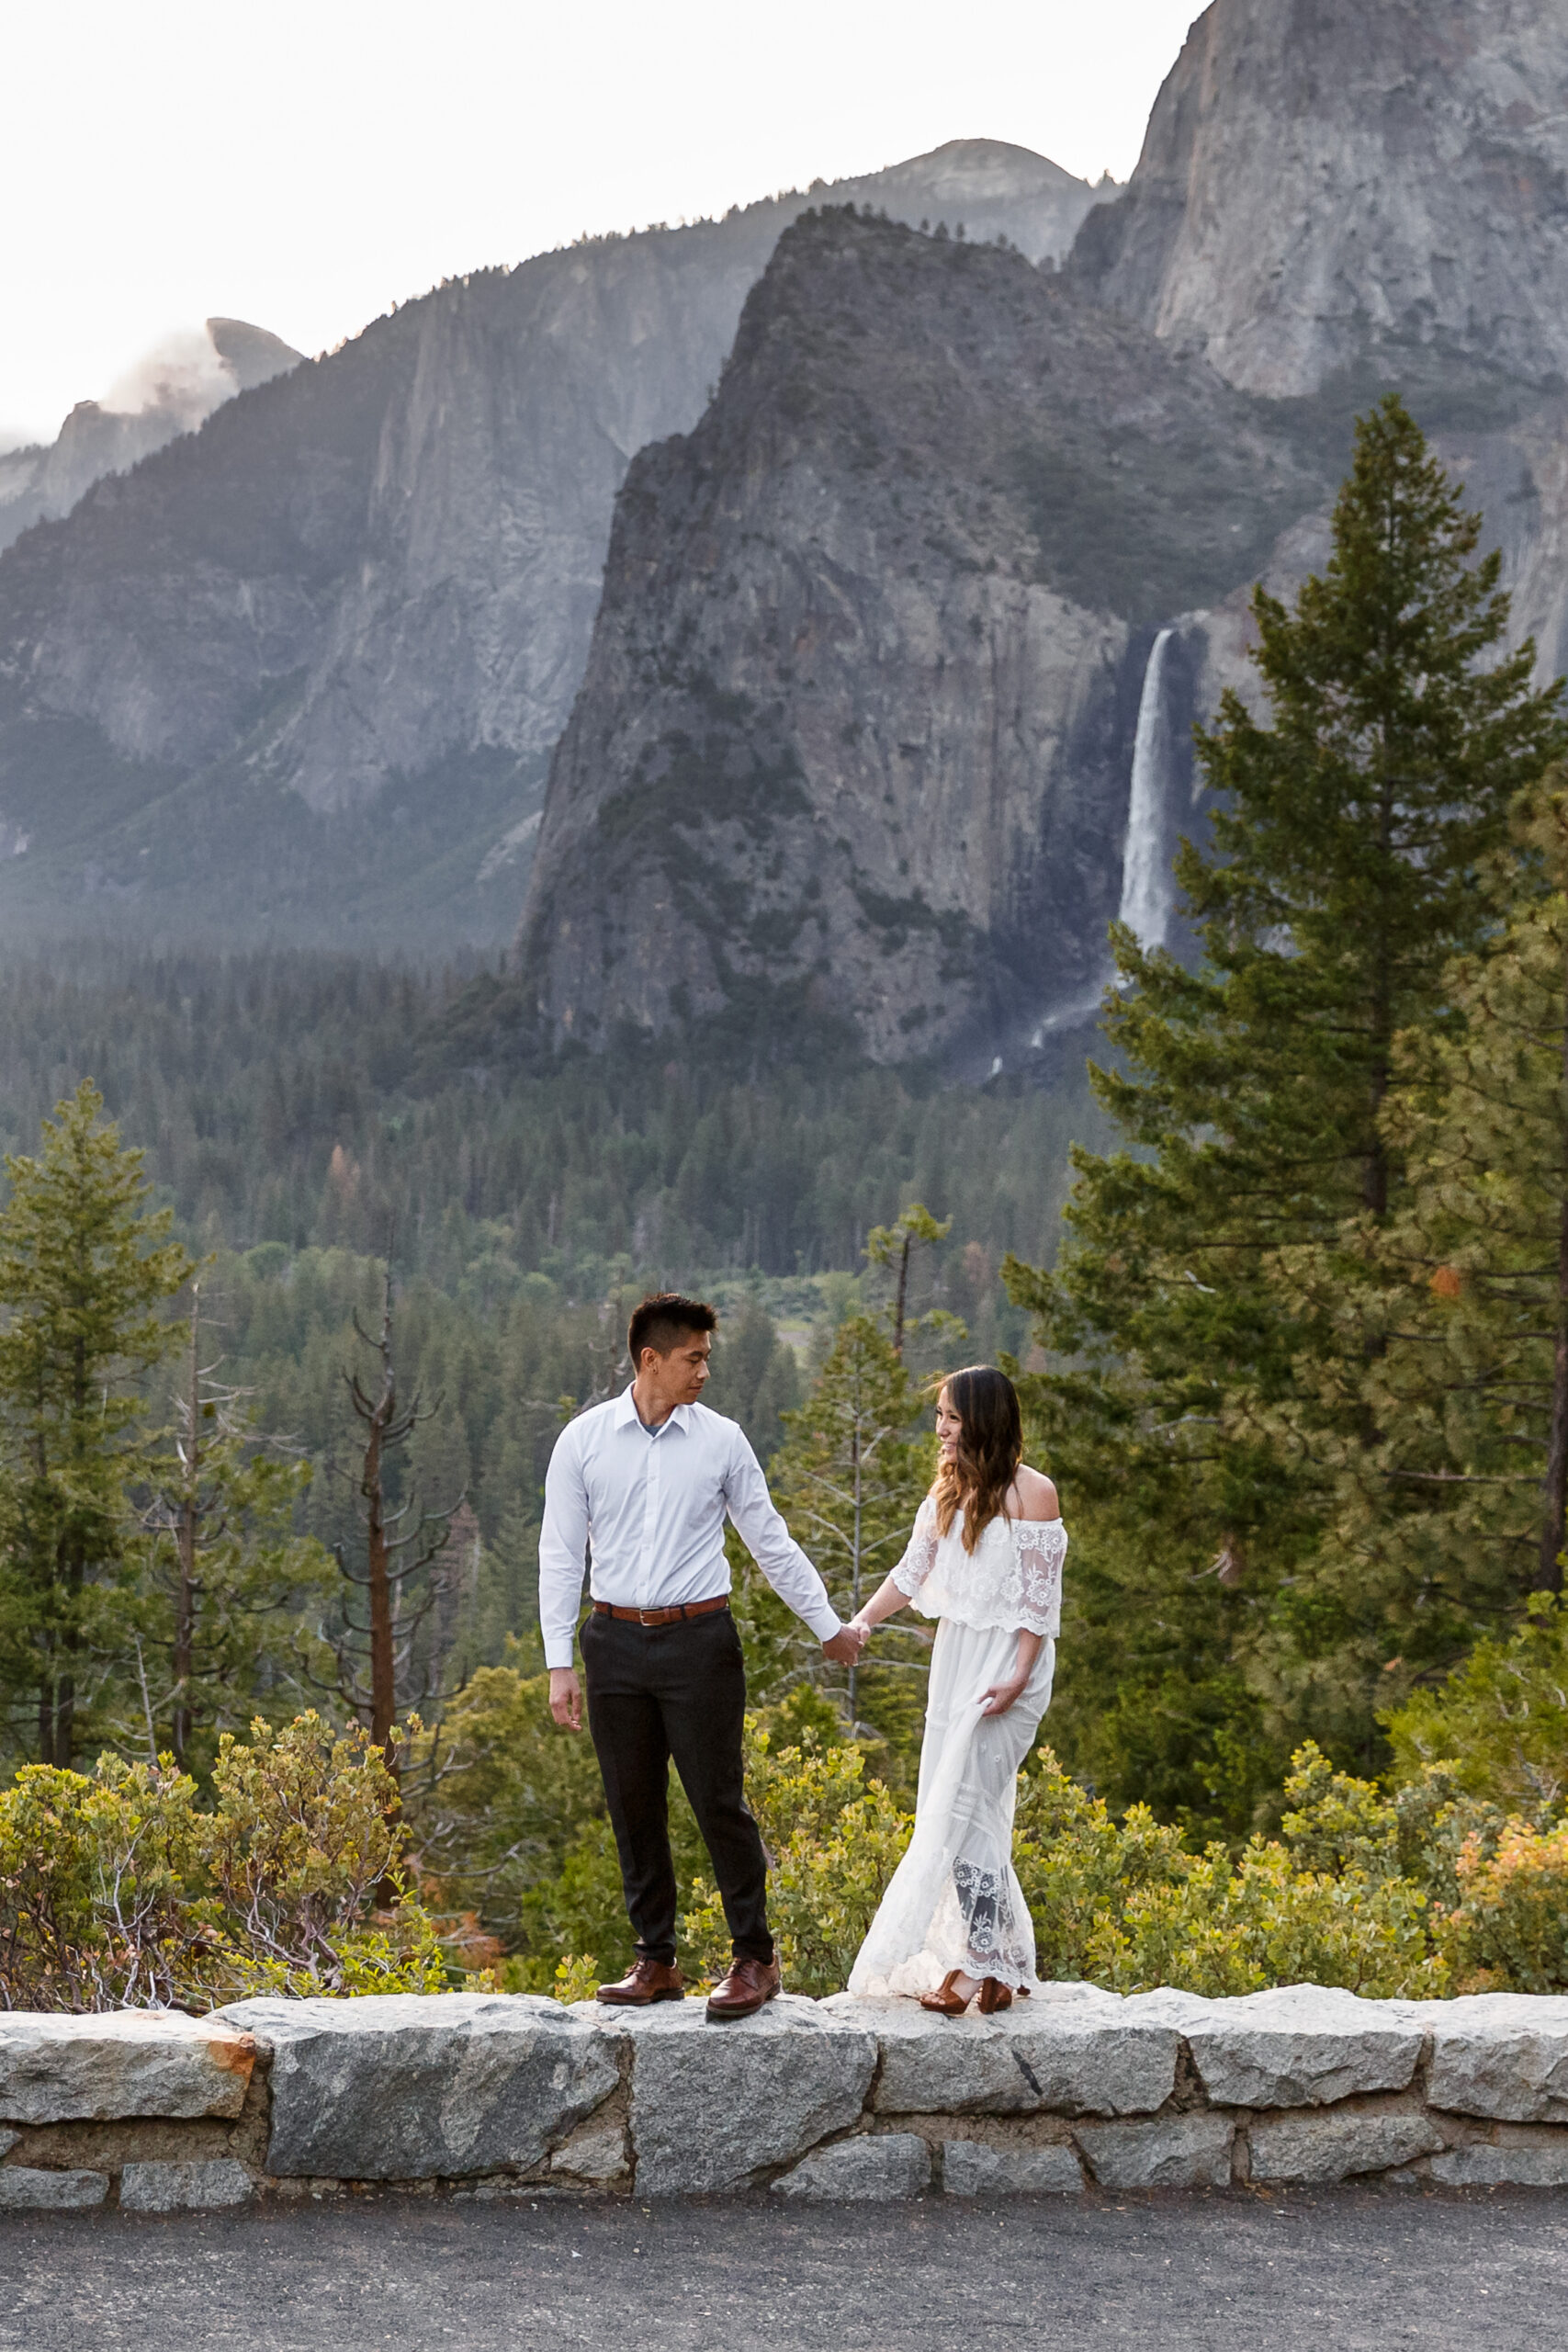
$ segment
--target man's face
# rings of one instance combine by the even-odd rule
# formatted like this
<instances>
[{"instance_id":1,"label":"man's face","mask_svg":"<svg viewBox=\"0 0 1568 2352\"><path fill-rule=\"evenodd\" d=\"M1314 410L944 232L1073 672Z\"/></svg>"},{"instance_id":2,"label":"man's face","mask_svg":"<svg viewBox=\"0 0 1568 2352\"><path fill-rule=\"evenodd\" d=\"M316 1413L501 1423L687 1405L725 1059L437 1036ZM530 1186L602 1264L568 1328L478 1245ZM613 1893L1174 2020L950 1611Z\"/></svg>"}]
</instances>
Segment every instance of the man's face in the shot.
<instances>
[{"instance_id":1,"label":"man's face","mask_svg":"<svg viewBox=\"0 0 1568 2352\"><path fill-rule=\"evenodd\" d=\"M712 1338L708 1333L683 1332L669 1353L660 1357L651 1348L643 1351L644 1374L660 1403L670 1406L697 1402L709 1375Z\"/></svg>"}]
</instances>

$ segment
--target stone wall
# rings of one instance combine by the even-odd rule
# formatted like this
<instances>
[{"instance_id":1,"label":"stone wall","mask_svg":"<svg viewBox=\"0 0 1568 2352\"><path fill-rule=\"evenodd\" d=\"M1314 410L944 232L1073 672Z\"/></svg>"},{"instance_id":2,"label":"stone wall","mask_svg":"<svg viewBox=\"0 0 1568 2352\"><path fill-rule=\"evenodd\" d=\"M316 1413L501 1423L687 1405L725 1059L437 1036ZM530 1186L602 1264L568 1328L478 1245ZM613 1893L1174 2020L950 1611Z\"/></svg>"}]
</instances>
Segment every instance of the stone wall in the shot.
<instances>
[{"instance_id":1,"label":"stone wall","mask_svg":"<svg viewBox=\"0 0 1568 2352\"><path fill-rule=\"evenodd\" d=\"M1310 1985L1212 2002L1168 1991L1122 1999L1079 1984L1047 1985L998 2018L945 2021L908 2004L783 1997L750 2021L710 2027L699 2000L631 2014L518 1996L243 2002L203 2018L138 2011L101 2017L0 2016L0 2211L107 2206L152 2212L387 2187L479 2196L631 2193L646 2198L761 2190L803 2199L891 2199L933 2191L966 2195L1331 2183L1354 2177L1461 2186L1568 2186L1568 1998L1491 1996L1433 2003L1374 2002Z\"/></svg>"}]
</instances>

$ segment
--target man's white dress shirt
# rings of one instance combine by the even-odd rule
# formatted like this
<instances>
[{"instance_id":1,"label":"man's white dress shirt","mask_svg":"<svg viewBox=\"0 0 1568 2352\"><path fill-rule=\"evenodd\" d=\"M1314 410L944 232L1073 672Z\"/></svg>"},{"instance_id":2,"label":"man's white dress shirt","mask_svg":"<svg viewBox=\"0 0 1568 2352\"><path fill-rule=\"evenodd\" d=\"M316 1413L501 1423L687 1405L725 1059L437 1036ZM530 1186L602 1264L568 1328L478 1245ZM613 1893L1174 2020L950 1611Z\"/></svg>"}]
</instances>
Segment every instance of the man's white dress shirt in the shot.
<instances>
[{"instance_id":1,"label":"man's white dress shirt","mask_svg":"<svg viewBox=\"0 0 1568 2352\"><path fill-rule=\"evenodd\" d=\"M727 1513L779 1597L825 1642L842 1629L819 1575L791 1535L773 1504L753 1449L738 1425L700 1404L677 1406L656 1430L642 1424L629 1386L620 1396L581 1414L563 1430L550 1455L539 1555L539 1600L547 1666L554 1669L572 1665L586 1549L592 1541L592 1597L618 1607L655 1610L698 1602L728 1593L732 1583L723 1544Z\"/></svg>"}]
</instances>

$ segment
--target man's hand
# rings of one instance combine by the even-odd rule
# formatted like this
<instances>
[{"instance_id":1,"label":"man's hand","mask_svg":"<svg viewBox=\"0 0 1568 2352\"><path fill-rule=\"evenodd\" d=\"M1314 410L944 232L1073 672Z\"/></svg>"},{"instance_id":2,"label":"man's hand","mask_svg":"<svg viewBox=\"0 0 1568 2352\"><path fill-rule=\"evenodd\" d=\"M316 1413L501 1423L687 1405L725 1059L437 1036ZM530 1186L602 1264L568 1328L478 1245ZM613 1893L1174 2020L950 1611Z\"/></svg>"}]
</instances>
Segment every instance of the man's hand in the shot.
<instances>
[{"instance_id":1,"label":"man's hand","mask_svg":"<svg viewBox=\"0 0 1568 2352\"><path fill-rule=\"evenodd\" d=\"M844 1625L836 1634L822 1645L824 1657L829 1661L852 1666L856 1664L868 1635L865 1628L857 1624Z\"/></svg>"},{"instance_id":2,"label":"man's hand","mask_svg":"<svg viewBox=\"0 0 1568 2352\"><path fill-rule=\"evenodd\" d=\"M575 1668L551 1668L549 1676L549 1702L551 1713L557 1724L573 1732L581 1731L583 1721L583 1701L581 1686Z\"/></svg>"}]
</instances>

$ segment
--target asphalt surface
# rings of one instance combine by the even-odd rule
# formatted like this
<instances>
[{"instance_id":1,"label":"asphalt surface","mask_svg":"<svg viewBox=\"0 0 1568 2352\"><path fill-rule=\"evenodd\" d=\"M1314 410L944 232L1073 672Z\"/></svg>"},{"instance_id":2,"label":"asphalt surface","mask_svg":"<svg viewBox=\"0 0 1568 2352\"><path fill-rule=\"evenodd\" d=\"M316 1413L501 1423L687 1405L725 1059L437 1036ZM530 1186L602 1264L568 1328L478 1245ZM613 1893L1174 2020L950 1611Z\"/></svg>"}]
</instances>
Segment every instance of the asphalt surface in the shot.
<instances>
[{"instance_id":1,"label":"asphalt surface","mask_svg":"<svg viewBox=\"0 0 1568 2352\"><path fill-rule=\"evenodd\" d=\"M1202 2352L1356 2352L1359 2346L1530 2350L1568 2340L1568 2192L1450 2193L1369 2188L1269 2196L1227 2193L783 2209L763 2199L681 2205L425 2202L394 2198L206 2217L17 2216L0 2222L0 2346L35 2352L301 2352L533 2351L535 2346L673 2352L1055 2352L1055 2347L1202 2347Z\"/></svg>"}]
</instances>

